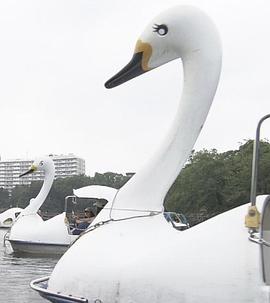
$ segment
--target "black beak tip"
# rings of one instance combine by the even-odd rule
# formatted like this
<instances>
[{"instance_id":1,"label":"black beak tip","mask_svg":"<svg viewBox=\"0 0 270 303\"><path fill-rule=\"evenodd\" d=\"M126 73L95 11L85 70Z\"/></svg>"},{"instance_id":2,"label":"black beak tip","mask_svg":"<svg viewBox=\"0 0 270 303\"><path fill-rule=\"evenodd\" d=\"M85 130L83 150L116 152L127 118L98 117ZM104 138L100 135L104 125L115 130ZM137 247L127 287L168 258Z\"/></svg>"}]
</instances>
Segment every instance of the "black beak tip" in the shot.
<instances>
[{"instance_id":1,"label":"black beak tip","mask_svg":"<svg viewBox=\"0 0 270 303\"><path fill-rule=\"evenodd\" d=\"M130 62L121 70L115 75L111 78L105 83L105 88L110 89L120 85L135 77L139 76L145 72L146 71L142 69L142 65L141 65L143 53L141 52L139 53L135 53L132 58Z\"/></svg>"},{"instance_id":2,"label":"black beak tip","mask_svg":"<svg viewBox=\"0 0 270 303\"><path fill-rule=\"evenodd\" d=\"M26 172L21 174L20 176L19 174L19 178L34 172L34 169L31 168L30 170Z\"/></svg>"},{"instance_id":3,"label":"black beak tip","mask_svg":"<svg viewBox=\"0 0 270 303\"><path fill-rule=\"evenodd\" d=\"M107 88L108 89L113 88L113 85L112 85L110 80L106 81L104 85L106 89Z\"/></svg>"}]
</instances>

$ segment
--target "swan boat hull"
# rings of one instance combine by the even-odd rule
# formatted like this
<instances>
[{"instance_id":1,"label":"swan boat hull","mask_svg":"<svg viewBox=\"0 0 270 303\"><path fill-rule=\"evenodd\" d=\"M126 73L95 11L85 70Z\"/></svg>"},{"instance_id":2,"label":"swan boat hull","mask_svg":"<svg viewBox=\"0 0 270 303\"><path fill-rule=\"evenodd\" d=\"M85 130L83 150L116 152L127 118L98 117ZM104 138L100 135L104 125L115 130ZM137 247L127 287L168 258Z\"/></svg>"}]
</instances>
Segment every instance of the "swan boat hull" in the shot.
<instances>
[{"instance_id":1,"label":"swan boat hull","mask_svg":"<svg viewBox=\"0 0 270 303\"><path fill-rule=\"evenodd\" d=\"M31 242L27 241L9 240L10 243L15 254L26 254L51 255L61 255L65 253L66 251L70 246L71 245L65 244L44 243Z\"/></svg>"},{"instance_id":2,"label":"swan boat hull","mask_svg":"<svg viewBox=\"0 0 270 303\"><path fill-rule=\"evenodd\" d=\"M244 303L248 302L257 303L269 302L269 286L265 285L262 278L260 259L260 246L249 240L247 230L243 224L248 205L244 205L215 217L183 232L179 233L172 229L168 230L163 224L159 215L149 218L142 219L144 232L141 238L137 232L141 224L132 225L132 220L110 223L86 234L67 251L58 263L46 285L41 285L37 280L32 282L32 288L36 290L45 298L54 303L70 302L125 302L130 301L138 303L146 302L195 303L205 303L217 301L221 303L235 302ZM79 261L73 258L78 255L78 242L81 244ZM112 245L112 249L104 249L104 241ZM95 247L90 244L92 238L95 242ZM114 243L109 241L114 233ZM163 242L163 249L157 249ZM146 249L138 250L138 246ZM261 209L262 203L257 204Z\"/></svg>"},{"instance_id":3,"label":"swan boat hull","mask_svg":"<svg viewBox=\"0 0 270 303\"><path fill-rule=\"evenodd\" d=\"M36 214L25 216L21 218L14 224L7 237L7 239L11 246L12 250L14 254L33 254L46 255L50 254L56 255L60 255L64 253L78 236L70 234L68 224L65 223L66 214L65 212L45 221L43 221L40 216Z\"/></svg>"}]
</instances>

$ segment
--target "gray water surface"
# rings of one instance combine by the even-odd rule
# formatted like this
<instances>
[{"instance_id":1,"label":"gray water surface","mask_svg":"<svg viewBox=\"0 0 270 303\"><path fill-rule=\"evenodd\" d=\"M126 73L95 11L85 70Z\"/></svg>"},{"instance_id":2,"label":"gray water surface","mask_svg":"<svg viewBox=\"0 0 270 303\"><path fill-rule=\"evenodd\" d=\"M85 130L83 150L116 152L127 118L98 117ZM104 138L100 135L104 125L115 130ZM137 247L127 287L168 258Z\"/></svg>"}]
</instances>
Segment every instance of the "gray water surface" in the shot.
<instances>
[{"instance_id":1,"label":"gray water surface","mask_svg":"<svg viewBox=\"0 0 270 303\"><path fill-rule=\"evenodd\" d=\"M4 240L4 235L8 231L4 229L0 229L0 303L6 303L4 302L13 303L24 303L49 302L42 298L34 291L30 288L29 284L31 280L50 275L54 267L58 260L58 258L42 257L15 256L5 253L5 249L3 244Z\"/></svg>"}]
</instances>

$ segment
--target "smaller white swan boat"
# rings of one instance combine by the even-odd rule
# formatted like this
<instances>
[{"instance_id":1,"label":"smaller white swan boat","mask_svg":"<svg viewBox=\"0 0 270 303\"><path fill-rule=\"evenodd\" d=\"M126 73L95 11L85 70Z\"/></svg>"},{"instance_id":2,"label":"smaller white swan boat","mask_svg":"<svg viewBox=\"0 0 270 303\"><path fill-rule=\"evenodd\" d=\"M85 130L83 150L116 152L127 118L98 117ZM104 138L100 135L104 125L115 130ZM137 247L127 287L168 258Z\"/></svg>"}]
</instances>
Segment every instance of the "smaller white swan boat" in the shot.
<instances>
[{"instance_id":1,"label":"smaller white swan boat","mask_svg":"<svg viewBox=\"0 0 270 303\"><path fill-rule=\"evenodd\" d=\"M29 204L20 214L10 230L7 238L11 246L14 253L36 253L40 254L57 253L64 253L69 246L72 240L72 236L68 232L68 227L65 220L66 216L64 212L46 221L44 221L38 212L45 200L51 188L55 174L55 169L53 161L50 157L43 157L34 161L34 162L29 171L21 175L22 176L35 172L36 170L40 170L44 171L44 181L39 193L35 198L31 199Z\"/></svg>"},{"instance_id":2,"label":"smaller white swan boat","mask_svg":"<svg viewBox=\"0 0 270 303\"><path fill-rule=\"evenodd\" d=\"M0 214L0 228L10 228L15 221L16 219L23 209L21 208L16 207L8 209Z\"/></svg>"},{"instance_id":3,"label":"smaller white swan boat","mask_svg":"<svg viewBox=\"0 0 270 303\"><path fill-rule=\"evenodd\" d=\"M36 254L43 255L54 254L56 255L63 254L78 237L79 235L73 234L66 216L66 210L48 220L45 220L37 213L44 202L51 188L54 179L55 171L53 160L49 157L44 157L35 161L29 170L21 176L34 172L39 169L44 171L44 182L40 191L36 198L31 199L29 204L26 208L22 210L20 214L11 228L6 238L11 245L13 253L22 254ZM89 186L85 188L74 190L74 192L81 196L84 192L84 197L91 198L104 198L109 201L110 197L114 197L115 190L104 186ZM101 195L104 191L104 196ZM107 195L111 192L110 196Z\"/></svg>"}]
</instances>

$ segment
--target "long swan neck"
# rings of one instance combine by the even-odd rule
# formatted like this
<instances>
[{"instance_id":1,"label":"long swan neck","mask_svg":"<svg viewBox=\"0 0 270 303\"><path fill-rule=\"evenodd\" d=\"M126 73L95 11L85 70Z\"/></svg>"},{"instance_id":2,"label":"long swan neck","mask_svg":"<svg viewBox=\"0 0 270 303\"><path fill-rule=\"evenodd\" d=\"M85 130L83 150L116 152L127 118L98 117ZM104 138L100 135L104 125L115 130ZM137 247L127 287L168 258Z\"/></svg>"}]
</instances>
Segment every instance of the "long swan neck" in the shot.
<instances>
[{"instance_id":1,"label":"long swan neck","mask_svg":"<svg viewBox=\"0 0 270 303\"><path fill-rule=\"evenodd\" d=\"M44 202L48 195L52 185L54 178L55 173L55 169L56 168L52 167L50 169L45 172L44 179L42 186L39 193L38 194L34 199L31 199L29 204L24 210L22 213L22 215L27 215L37 213L37 212L40 208Z\"/></svg>"},{"instance_id":2,"label":"long swan neck","mask_svg":"<svg viewBox=\"0 0 270 303\"><path fill-rule=\"evenodd\" d=\"M221 66L221 49L218 43L216 49L212 50L210 55L207 51L200 51L189 54L183 58L184 82L183 90L176 116L170 130L160 148L148 162L118 193L114 206L116 208L124 208L128 199L128 208L143 210L162 211L165 196L181 170L192 150L198 136L203 126L215 94L219 78Z\"/></svg>"},{"instance_id":3,"label":"long swan neck","mask_svg":"<svg viewBox=\"0 0 270 303\"><path fill-rule=\"evenodd\" d=\"M39 209L47 197L51 188L54 178L54 171L51 170L45 173L44 181L43 183L40 191L36 197L35 200L36 206L38 207L37 211Z\"/></svg>"}]
</instances>

